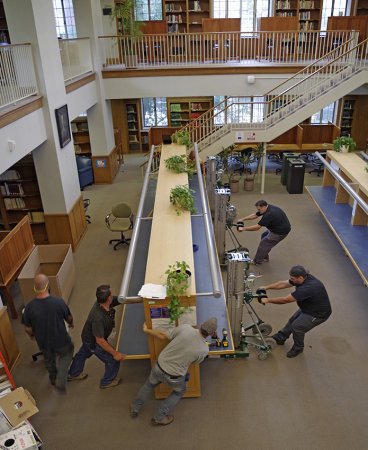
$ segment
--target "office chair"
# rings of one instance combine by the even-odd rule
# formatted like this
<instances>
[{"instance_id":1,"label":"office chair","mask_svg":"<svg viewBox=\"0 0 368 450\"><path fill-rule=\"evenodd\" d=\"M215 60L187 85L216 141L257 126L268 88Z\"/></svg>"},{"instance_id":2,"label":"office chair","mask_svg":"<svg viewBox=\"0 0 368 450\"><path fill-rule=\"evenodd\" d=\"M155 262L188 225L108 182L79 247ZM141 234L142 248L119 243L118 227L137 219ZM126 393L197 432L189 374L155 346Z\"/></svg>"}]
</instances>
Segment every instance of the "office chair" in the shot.
<instances>
[{"instance_id":1,"label":"office chair","mask_svg":"<svg viewBox=\"0 0 368 450\"><path fill-rule=\"evenodd\" d=\"M121 233L121 239L110 239L109 244L116 242L114 246L115 251L120 244L130 245L130 238L125 238L124 233L125 232L133 229L134 217L130 206L126 203L119 203L113 207L111 212L105 218L105 222L107 227L110 231L117 232Z\"/></svg>"},{"instance_id":2,"label":"office chair","mask_svg":"<svg viewBox=\"0 0 368 450\"><path fill-rule=\"evenodd\" d=\"M307 173L310 173L308 174L317 173L318 178L324 171L324 165L322 161L316 156L315 155L311 155L310 160L311 164L315 167ZM324 156L325 156L326 153L320 153Z\"/></svg>"},{"instance_id":3,"label":"office chair","mask_svg":"<svg viewBox=\"0 0 368 450\"><path fill-rule=\"evenodd\" d=\"M83 204L85 215L85 216L87 223L91 224L91 216L87 213L89 205L90 205L90 199L85 199L83 200Z\"/></svg>"}]
</instances>

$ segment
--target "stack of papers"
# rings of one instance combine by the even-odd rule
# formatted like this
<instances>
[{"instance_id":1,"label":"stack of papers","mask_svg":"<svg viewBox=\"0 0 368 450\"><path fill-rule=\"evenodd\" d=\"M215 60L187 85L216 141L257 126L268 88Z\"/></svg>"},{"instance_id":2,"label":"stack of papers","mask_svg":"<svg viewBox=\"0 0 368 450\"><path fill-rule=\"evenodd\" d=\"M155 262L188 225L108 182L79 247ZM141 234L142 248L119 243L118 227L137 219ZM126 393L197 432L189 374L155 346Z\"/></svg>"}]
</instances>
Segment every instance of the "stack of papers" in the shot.
<instances>
[{"instance_id":1,"label":"stack of papers","mask_svg":"<svg viewBox=\"0 0 368 450\"><path fill-rule=\"evenodd\" d=\"M142 286L141 290L138 293L138 295L145 298L160 299L165 299L166 297L166 286L157 284L150 284L150 283Z\"/></svg>"}]
</instances>

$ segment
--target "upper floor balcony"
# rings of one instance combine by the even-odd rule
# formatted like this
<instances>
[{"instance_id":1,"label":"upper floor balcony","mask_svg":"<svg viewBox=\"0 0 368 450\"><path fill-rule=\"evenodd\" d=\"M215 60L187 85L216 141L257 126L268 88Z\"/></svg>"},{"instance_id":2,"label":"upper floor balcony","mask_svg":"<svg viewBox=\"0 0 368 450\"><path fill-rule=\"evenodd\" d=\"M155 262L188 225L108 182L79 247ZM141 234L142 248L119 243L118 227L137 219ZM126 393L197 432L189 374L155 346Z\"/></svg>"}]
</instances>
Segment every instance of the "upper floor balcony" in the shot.
<instances>
[{"instance_id":1,"label":"upper floor balcony","mask_svg":"<svg viewBox=\"0 0 368 450\"><path fill-rule=\"evenodd\" d=\"M145 34L138 37L122 36L104 36L99 38L102 56L102 67L103 77L117 77L134 76L129 69L134 69L136 76L156 76L158 71L163 75L171 74L175 71L185 70L191 73L206 74L218 72L223 73L226 69L229 73L244 72L248 68L264 73L288 71L293 71L312 62L350 40L354 46L358 38L358 31L295 31L276 32L260 31L251 33L233 32Z\"/></svg>"}]
</instances>

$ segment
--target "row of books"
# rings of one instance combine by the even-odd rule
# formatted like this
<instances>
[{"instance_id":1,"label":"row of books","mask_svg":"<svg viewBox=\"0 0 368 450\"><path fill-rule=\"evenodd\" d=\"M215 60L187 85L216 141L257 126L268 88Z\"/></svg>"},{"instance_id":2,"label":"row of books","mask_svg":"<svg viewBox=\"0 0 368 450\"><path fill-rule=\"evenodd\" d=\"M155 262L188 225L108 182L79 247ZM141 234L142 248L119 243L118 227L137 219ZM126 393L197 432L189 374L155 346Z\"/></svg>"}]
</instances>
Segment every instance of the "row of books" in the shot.
<instances>
[{"instance_id":1,"label":"row of books","mask_svg":"<svg viewBox=\"0 0 368 450\"><path fill-rule=\"evenodd\" d=\"M173 4L169 3L165 5L165 12L182 12L182 7L180 5L176 4Z\"/></svg>"},{"instance_id":2,"label":"row of books","mask_svg":"<svg viewBox=\"0 0 368 450\"><path fill-rule=\"evenodd\" d=\"M45 221L44 217L44 213L40 211L34 211L26 213L28 216L31 224L44 223Z\"/></svg>"},{"instance_id":3,"label":"row of books","mask_svg":"<svg viewBox=\"0 0 368 450\"><path fill-rule=\"evenodd\" d=\"M10 196L14 195L15 196L19 196L24 195L24 191L21 183L11 183L5 182L1 187L1 192L3 196Z\"/></svg>"},{"instance_id":4,"label":"row of books","mask_svg":"<svg viewBox=\"0 0 368 450\"><path fill-rule=\"evenodd\" d=\"M15 170L8 170L2 174L0 174L0 181L7 181L16 180L21 178L19 172Z\"/></svg>"},{"instance_id":5,"label":"row of books","mask_svg":"<svg viewBox=\"0 0 368 450\"><path fill-rule=\"evenodd\" d=\"M180 14L177 15L173 14L171 15L167 15L167 22L170 23L174 24L177 23L182 23L182 15Z\"/></svg>"},{"instance_id":6,"label":"row of books","mask_svg":"<svg viewBox=\"0 0 368 450\"><path fill-rule=\"evenodd\" d=\"M175 105L174 103L170 105L170 110L173 112L180 112L181 110L181 105L180 103L176 104Z\"/></svg>"},{"instance_id":7,"label":"row of books","mask_svg":"<svg viewBox=\"0 0 368 450\"><path fill-rule=\"evenodd\" d=\"M23 199L19 197L15 197L17 198L4 198L4 202L5 204L6 210L17 209L22 209L26 207L25 203Z\"/></svg>"}]
</instances>

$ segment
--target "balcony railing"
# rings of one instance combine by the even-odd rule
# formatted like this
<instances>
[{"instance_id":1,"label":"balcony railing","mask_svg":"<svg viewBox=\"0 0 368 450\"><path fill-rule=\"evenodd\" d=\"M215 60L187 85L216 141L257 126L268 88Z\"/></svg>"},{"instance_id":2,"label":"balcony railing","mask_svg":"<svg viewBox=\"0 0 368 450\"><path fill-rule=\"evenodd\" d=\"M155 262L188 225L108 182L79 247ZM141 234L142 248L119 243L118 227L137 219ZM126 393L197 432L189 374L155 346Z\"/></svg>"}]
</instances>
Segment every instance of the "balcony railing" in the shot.
<instances>
[{"instance_id":1,"label":"balcony railing","mask_svg":"<svg viewBox=\"0 0 368 450\"><path fill-rule=\"evenodd\" d=\"M69 39L59 40L59 45L61 57L64 79L65 82L69 82L76 78L87 74L93 72L93 67L90 40L89 38L79 38L75 39Z\"/></svg>"},{"instance_id":2,"label":"balcony railing","mask_svg":"<svg viewBox=\"0 0 368 450\"><path fill-rule=\"evenodd\" d=\"M114 70L120 70L125 68L166 67L190 67L202 65L207 67L213 65L263 65L269 62L283 64L305 64L317 59L358 34L356 31L331 31L265 32L244 33L238 32L204 33L176 33L145 35L135 38L127 36L108 36L99 38L102 52L103 69Z\"/></svg>"},{"instance_id":3,"label":"balcony railing","mask_svg":"<svg viewBox=\"0 0 368 450\"><path fill-rule=\"evenodd\" d=\"M14 105L18 102L34 95L38 94L32 51L30 44L17 44L13 45L8 45L0 46L0 107Z\"/></svg>"}]
</instances>

